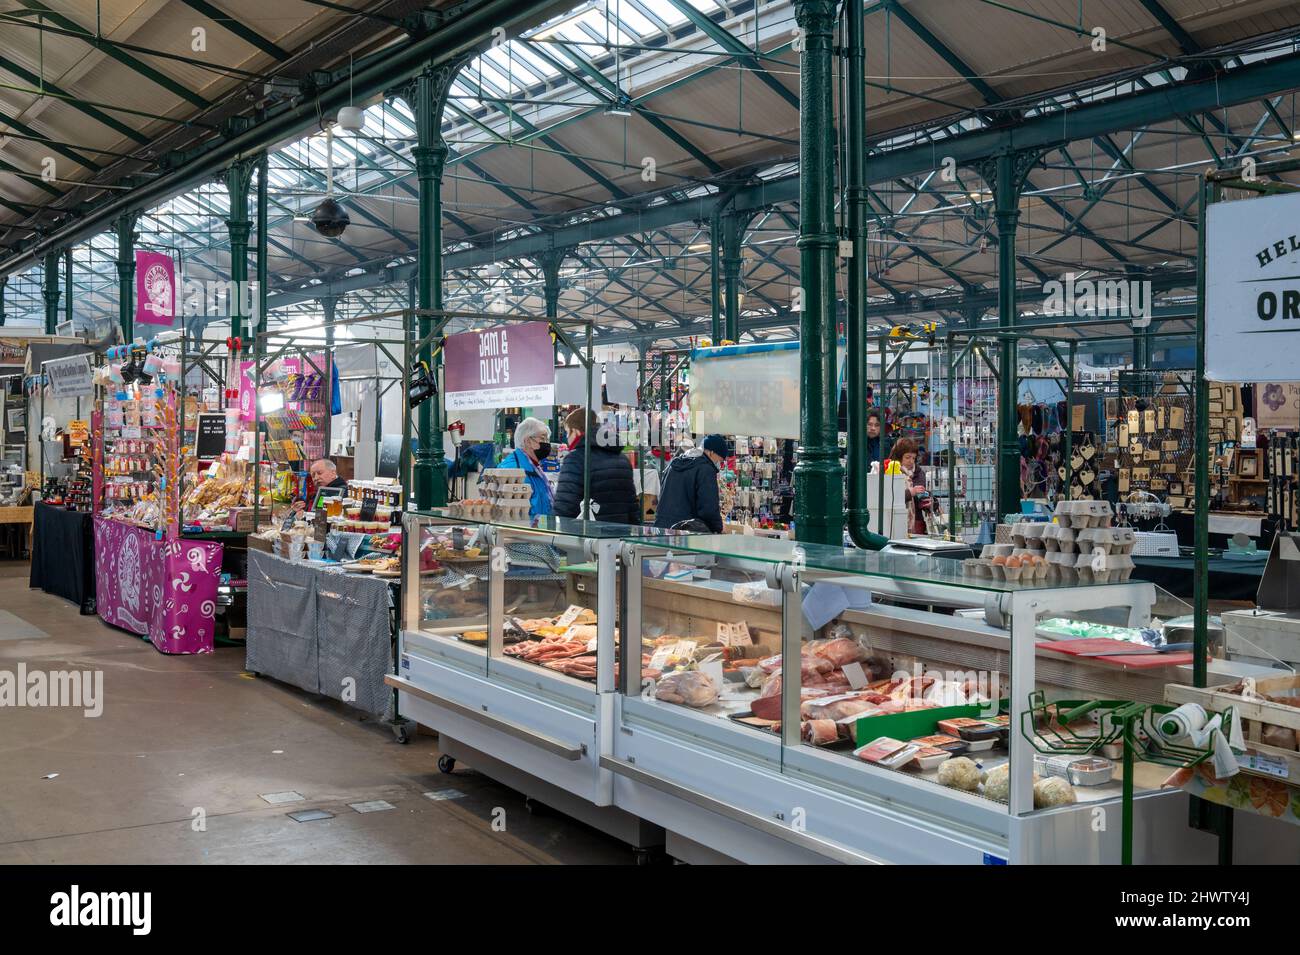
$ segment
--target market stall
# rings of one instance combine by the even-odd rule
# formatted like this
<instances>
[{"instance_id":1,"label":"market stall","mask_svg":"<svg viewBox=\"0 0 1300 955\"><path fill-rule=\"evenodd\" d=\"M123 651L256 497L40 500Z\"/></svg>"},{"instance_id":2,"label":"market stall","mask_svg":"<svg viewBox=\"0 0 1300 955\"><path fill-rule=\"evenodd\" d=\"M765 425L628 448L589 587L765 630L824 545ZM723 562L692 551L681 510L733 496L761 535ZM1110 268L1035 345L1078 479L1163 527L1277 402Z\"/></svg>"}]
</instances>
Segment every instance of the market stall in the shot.
<instances>
[{"instance_id":1,"label":"market stall","mask_svg":"<svg viewBox=\"0 0 1300 955\"><path fill-rule=\"evenodd\" d=\"M1122 725L1166 713L1165 685L1193 683L1192 654L1151 642L1156 590L1126 579L1129 530L1115 527L1109 505L1086 501L1087 510L1061 510L1071 564L1030 561L1028 571L991 577L975 564L916 554L875 553L741 535L656 537L630 528L545 520L521 523L470 514L407 515L405 537L448 562L426 570L407 550L406 578L421 581L404 599L400 665L391 682L407 715L440 731L449 772L458 758L548 804L627 837L631 818L665 829L669 853L686 860L1030 862L1209 861L1215 846L1184 840L1186 794L1161 786L1178 768L1210 759L1207 747L1154 749L1124 734ZM1211 681L1226 684L1264 670L1216 658L1208 662ZM496 556L471 574L447 575L469 543ZM1046 554L1023 530L1008 552ZM1100 834L1091 824L1099 809L1115 822ZM799 659L799 678L783 677L782 660ZM1086 715L1097 707L1115 714L1099 723Z\"/></svg>"},{"instance_id":2,"label":"market stall","mask_svg":"<svg viewBox=\"0 0 1300 955\"><path fill-rule=\"evenodd\" d=\"M92 419L93 444L94 550L97 613L108 623L148 638L162 653L210 653L214 647L216 605L223 552L221 543L184 539L181 534L181 478L193 460L194 446L185 436L198 402L185 392L177 332L142 344L110 348L107 363L96 373L102 392Z\"/></svg>"},{"instance_id":3,"label":"market stall","mask_svg":"<svg viewBox=\"0 0 1300 955\"><path fill-rule=\"evenodd\" d=\"M245 669L344 702L380 720L391 723L400 742L407 742L407 728L397 717L394 692L385 684L384 677L396 669L394 614L400 589L393 575L376 576L368 568L350 571L348 565L286 558L255 549L249 552L248 605L249 611Z\"/></svg>"},{"instance_id":4,"label":"market stall","mask_svg":"<svg viewBox=\"0 0 1300 955\"><path fill-rule=\"evenodd\" d=\"M41 501L34 506L33 543L29 586L66 599L77 605L83 614L93 614L95 610L95 573L93 547L94 525L91 513Z\"/></svg>"}]
</instances>

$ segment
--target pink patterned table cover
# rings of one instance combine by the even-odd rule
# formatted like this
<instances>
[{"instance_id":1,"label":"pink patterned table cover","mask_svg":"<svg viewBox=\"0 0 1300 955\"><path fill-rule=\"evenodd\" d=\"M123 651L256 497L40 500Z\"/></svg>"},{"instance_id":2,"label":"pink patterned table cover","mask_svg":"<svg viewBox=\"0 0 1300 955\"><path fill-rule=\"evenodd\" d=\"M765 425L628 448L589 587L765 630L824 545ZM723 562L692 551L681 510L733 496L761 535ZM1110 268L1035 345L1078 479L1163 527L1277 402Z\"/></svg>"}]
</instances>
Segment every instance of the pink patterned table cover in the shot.
<instances>
[{"instance_id":1,"label":"pink patterned table cover","mask_svg":"<svg viewBox=\"0 0 1300 955\"><path fill-rule=\"evenodd\" d=\"M223 550L220 543L186 540L156 540L152 531L98 516L94 520L97 611L108 624L148 638L160 652L171 654L211 653L213 649L214 617Z\"/></svg>"}]
</instances>

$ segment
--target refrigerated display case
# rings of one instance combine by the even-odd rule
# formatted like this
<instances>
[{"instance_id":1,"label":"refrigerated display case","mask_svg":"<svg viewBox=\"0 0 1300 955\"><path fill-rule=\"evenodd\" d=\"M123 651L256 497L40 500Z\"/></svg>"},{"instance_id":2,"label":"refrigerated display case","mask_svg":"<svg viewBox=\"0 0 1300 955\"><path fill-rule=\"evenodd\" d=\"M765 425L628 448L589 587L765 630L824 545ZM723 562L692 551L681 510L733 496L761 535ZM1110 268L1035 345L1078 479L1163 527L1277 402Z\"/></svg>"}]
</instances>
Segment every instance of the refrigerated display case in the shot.
<instances>
[{"instance_id":1,"label":"refrigerated display case","mask_svg":"<svg viewBox=\"0 0 1300 955\"><path fill-rule=\"evenodd\" d=\"M859 551L738 535L696 535L670 542L629 541L622 553L628 590L624 655L651 654L645 677L624 676L617 699L614 751L599 762L615 776L614 805L665 827L669 853L690 861L802 861L954 863L1118 862L1123 824L1124 747L1085 744L1086 756L1049 758L1059 740L1113 734L1099 706L1063 727L1058 713L1095 699L1160 705L1165 683L1192 680L1185 656L1156 661L1067 655L1048 648L1047 621L1138 632L1150 623L1156 588L1146 582L1012 582L966 576L962 561L916 554ZM1171 769L1137 760L1132 767L1131 824L1138 861L1213 861L1213 840L1188 840L1185 796L1159 787ZM782 661L800 660L787 678Z\"/></svg>"},{"instance_id":2,"label":"refrigerated display case","mask_svg":"<svg viewBox=\"0 0 1300 955\"><path fill-rule=\"evenodd\" d=\"M388 680L400 693L401 712L439 732L442 770L451 772L457 759L549 806L568 813L641 849L663 843L661 830L612 806L613 774L600 765L600 757L612 753L620 583L618 553L628 534L666 535L656 529L552 517L492 521L436 510L404 515L404 600L399 672Z\"/></svg>"}]
</instances>

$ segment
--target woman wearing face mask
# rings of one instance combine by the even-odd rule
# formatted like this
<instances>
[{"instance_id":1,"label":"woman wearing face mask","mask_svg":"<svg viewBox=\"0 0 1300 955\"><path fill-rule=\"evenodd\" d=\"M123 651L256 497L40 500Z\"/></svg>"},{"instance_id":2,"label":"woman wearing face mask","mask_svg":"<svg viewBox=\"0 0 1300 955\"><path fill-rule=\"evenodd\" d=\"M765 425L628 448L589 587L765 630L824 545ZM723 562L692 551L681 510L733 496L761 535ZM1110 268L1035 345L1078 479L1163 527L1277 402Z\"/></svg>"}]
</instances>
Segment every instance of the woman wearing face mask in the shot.
<instances>
[{"instance_id":1,"label":"woman wearing face mask","mask_svg":"<svg viewBox=\"0 0 1300 955\"><path fill-rule=\"evenodd\" d=\"M549 482L541 470L539 463L550 456L549 429L545 423L535 417L527 417L518 424L514 433L515 450L503 457L498 466L505 468L517 468L524 471L526 480L532 489L530 504L530 518L553 514L552 497Z\"/></svg>"}]
</instances>

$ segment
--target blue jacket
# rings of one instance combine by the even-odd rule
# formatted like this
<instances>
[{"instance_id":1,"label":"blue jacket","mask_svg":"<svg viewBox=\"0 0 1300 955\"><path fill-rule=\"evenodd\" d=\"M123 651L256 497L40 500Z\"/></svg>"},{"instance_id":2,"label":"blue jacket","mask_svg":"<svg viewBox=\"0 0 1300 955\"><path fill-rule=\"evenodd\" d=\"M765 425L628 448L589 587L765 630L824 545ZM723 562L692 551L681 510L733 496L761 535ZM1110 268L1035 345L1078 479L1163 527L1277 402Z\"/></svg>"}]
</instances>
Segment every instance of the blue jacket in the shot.
<instances>
[{"instance_id":1,"label":"blue jacket","mask_svg":"<svg viewBox=\"0 0 1300 955\"><path fill-rule=\"evenodd\" d=\"M525 473L525 479L532 489L532 495L530 501L530 518L553 514L552 498L549 483L544 475L522 450L517 449L502 458L497 467L522 469Z\"/></svg>"}]
</instances>

